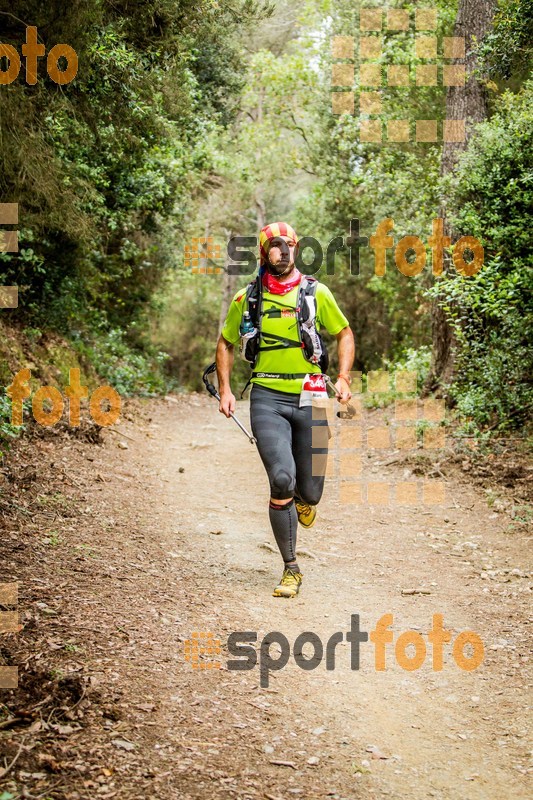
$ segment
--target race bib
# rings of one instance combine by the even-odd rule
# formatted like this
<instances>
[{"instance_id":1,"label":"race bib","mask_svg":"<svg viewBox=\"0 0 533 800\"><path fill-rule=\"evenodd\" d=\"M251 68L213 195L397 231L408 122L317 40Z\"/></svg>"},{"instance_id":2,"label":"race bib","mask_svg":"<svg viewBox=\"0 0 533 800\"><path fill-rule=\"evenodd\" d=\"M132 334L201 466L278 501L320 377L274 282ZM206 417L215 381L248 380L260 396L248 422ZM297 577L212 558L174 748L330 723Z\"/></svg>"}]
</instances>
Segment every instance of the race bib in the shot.
<instances>
[{"instance_id":1,"label":"race bib","mask_svg":"<svg viewBox=\"0 0 533 800\"><path fill-rule=\"evenodd\" d=\"M326 407L328 399L326 384L324 376L320 373L316 374L307 374L303 380L302 389L300 395L299 408L314 405Z\"/></svg>"}]
</instances>

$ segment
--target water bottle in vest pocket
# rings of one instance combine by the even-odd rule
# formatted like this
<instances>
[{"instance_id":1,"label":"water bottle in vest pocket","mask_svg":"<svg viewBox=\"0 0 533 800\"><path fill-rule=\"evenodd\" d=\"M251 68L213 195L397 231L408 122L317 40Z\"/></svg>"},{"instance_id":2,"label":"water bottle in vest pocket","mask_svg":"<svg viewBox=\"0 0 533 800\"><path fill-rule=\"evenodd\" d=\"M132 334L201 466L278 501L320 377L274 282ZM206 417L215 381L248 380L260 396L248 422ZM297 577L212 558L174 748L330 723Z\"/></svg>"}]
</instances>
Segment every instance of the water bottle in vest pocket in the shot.
<instances>
[{"instance_id":1,"label":"water bottle in vest pocket","mask_svg":"<svg viewBox=\"0 0 533 800\"><path fill-rule=\"evenodd\" d=\"M240 357L247 362L254 363L257 355L259 342L258 330L254 325L249 312L245 311L243 315L240 327Z\"/></svg>"}]
</instances>

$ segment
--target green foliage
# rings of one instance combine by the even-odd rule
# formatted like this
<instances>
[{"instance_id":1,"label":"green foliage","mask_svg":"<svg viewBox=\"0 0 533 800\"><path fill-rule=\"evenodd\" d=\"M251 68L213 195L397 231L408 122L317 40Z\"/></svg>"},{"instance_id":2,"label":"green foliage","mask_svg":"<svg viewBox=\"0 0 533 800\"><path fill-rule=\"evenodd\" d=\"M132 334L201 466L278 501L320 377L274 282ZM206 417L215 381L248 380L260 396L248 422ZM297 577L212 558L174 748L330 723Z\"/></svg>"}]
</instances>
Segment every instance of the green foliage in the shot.
<instances>
[{"instance_id":1,"label":"green foliage","mask_svg":"<svg viewBox=\"0 0 533 800\"><path fill-rule=\"evenodd\" d=\"M167 387L162 368L168 358L168 354L158 351L147 344L141 349L136 351L127 343L124 331L117 328L102 331L97 335L93 335L90 342L74 339L72 344L79 354L96 369L101 379L113 386L121 396L139 395L144 396L153 396L166 391Z\"/></svg>"},{"instance_id":2,"label":"green foliage","mask_svg":"<svg viewBox=\"0 0 533 800\"><path fill-rule=\"evenodd\" d=\"M243 88L239 114L233 126L221 135L213 134L219 146L210 192L191 225L191 235L204 237L206 230L223 243L233 234L256 235L265 215L265 221L284 219L292 224L300 236L312 236L320 241L324 252L332 238L348 235L350 219L359 218L362 235L370 236L384 217L393 217L395 241L410 233L426 241L431 233L431 220L439 215L439 189L440 145L415 143L374 145L360 141L358 116L331 114L331 36L338 34L350 35L360 27L355 5L347 0L301 4L283 0L271 22L264 23L252 39L247 79ZM336 256L335 276L326 276L324 267L316 276L330 285L348 318L356 336L356 368L365 372L402 357L405 348L423 349L430 340L430 306L423 290L432 282L429 265L418 278L407 278L398 271L389 251L387 274L382 278L374 277L374 256L371 248L361 248L361 275L350 275L346 250ZM187 374L186 384L195 386L202 364L193 361L205 353L208 360L212 357L214 339L205 343L205 330L216 331L221 278L196 276L197 290L178 274L167 312L156 340L172 354L171 373ZM399 117L432 119L444 116L444 89L414 87L384 91L385 119ZM408 63L413 73L420 60L415 57L415 26L408 33L386 34L384 62ZM439 37L451 34L457 3L446 0L439 1ZM215 303L215 310L209 312L209 322L200 320L190 296L196 293L197 303ZM205 294L205 283L212 285L208 299ZM332 342L332 369L335 365L335 346ZM287 20L299 22L294 30ZM413 21L415 5L409 6ZM183 360L183 346L189 357Z\"/></svg>"},{"instance_id":3,"label":"green foliage","mask_svg":"<svg viewBox=\"0 0 533 800\"><path fill-rule=\"evenodd\" d=\"M168 294L157 329L157 342L170 356L165 369L171 376L170 383L187 390L205 392L202 380L203 369L213 361L216 341L220 307L220 284L216 275L209 276L181 274L168 288ZM244 386L249 376L250 370L249 365L240 359L236 347L232 382L235 390ZM245 285L247 279L243 278L241 283Z\"/></svg>"},{"instance_id":4,"label":"green foliage","mask_svg":"<svg viewBox=\"0 0 533 800\"><path fill-rule=\"evenodd\" d=\"M9 447L9 441L20 435L22 428L11 425L11 401L3 392L0 396L0 462L4 456L6 451Z\"/></svg>"},{"instance_id":5,"label":"green foliage","mask_svg":"<svg viewBox=\"0 0 533 800\"><path fill-rule=\"evenodd\" d=\"M444 292L444 303L458 340L457 376L451 390L460 412L478 426L505 430L522 426L530 416L533 400L533 357L531 347L533 335L533 267L529 245L533 202L532 177L532 104L533 82L528 82L519 94L505 93L496 114L487 122L480 124L449 183L450 205L455 211L454 227L479 238L485 245L485 265L477 275L466 279L455 274L442 281L439 290Z\"/></svg>"},{"instance_id":6,"label":"green foliage","mask_svg":"<svg viewBox=\"0 0 533 800\"><path fill-rule=\"evenodd\" d=\"M456 400L460 414L480 428L488 426L503 430L521 427L530 416L533 402L531 339L533 335L533 313L531 307L531 295L533 288L531 266L516 265L516 270L506 275L501 259L497 257L487 263L478 275L468 279L453 277L443 285L449 305L449 318L454 328L458 343L457 364L457 376L451 388L451 396Z\"/></svg>"},{"instance_id":7,"label":"green foliage","mask_svg":"<svg viewBox=\"0 0 533 800\"><path fill-rule=\"evenodd\" d=\"M234 118L245 67L242 39L251 26L271 13L270 5L262 0L237 0L222 4L206 0L141 0L133 4L111 4L93 0L65 5L56 0L43 4L33 0L16 0L2 16L2 40L19 48L24 40L24 21L36 25L47 49L57 42L67 42L78 52L79 72L70 84L60 87L48 78L42 61L37 85L28 86L22 77L2 89L2 133L0 141L0 194L3 201L18 200L20 207L19 254L0 254L0 283L19 285L20 305L9 316L30 328L51 329L63 334L89 338L102 321L111 332L120 327L134 350L142 347L142 330L147 331L154 293L167 271L176 266L176 241L193 198L202 191L202 183L215 158L212 135ZM131 374L120 374L121 385L131 388L135 382Z\"/></svg>"},{"instance_id":8,"label":"green foliage","mask_svg":"<svg viewBox=\"0 0 533 800\"><path fill-rule=\"evenodd\" d=\"M22 334L28 338L32 344L36 344L42 337L43 333L40 328L31 327L27 327L22 330Z\"/></svg>"},{"instance_id":9,"label":"green foliage","mask_svg":"<svg viewBox=\"0 0 533 800\"><path fill-rule=\"evenodd\" d=\"M444 186L440 181L441 143L361 143L358 116L331 114L331 37L358 31L360 5L348 0L279 0L275 5L261 0L139 0L135 3L75 2L16 0L3 18L2 40L20 48L26 20L37 26L47 48L66 41L78 51L80 67L76 80L61 88L51 82L42 67L37 86L28 87L21 78L1 89L0 196L20 203L19 254L0 253L0 284L18 284L21 307L8 313L24 327L25 338L37 352L50 328L73 340L79 357L122 394L152 394L169 389L165 370L180 387L201 389L201 370L213 357L222 287L228 296L237 288L224 278L186 274L182 248L191 236L213 235L223 243L233 234L256 235L262 220L287 219L300 234L316 237L325 249L334 237L348 234L350 219L359 218L362 235L370 236L384 217L393 217L395 242L411 233L426 242L444 197L456 231L479 238L485 246L485 267L470 280L452 274L438 282L458 341L458 373L451 390L461 414L473 425L506 428L521 426L533 401L526 373L531 372L531 261L527 259L531 201L531 83L517 95L503 94L490 121L480 125L458 167ZM374 276L374 251L362 247L360 275L349 274L347 250L338 254L334 276L317 275L331 286L357 337L356 369L418 370L419 387L427 370L432 276L428 265L421 275L409 279L396 269L390 251L385 277ZM533 0L500 0L493 29L477 49L483 77L520 89L530 68ZM445 115L443 87L418 87L413 79L409 88L383 87L383 119L441 119ZM407 63L413 75L420 61L414 54L414 26L408 32L383 32L383 64ZM437 0L439 38L452 34L458 0ZM12 437L6 398L0 402L0 437ZM407 8L413 19L416 3L374 2L369 5ZM235 359L235 382L247 380L247 366Z\"/></svg>"},{"instance_id":10,"label":"green foliage","mask_svg":"<svg viewBox=\"0 0 533 800\"><path fill-rule=\"evenodd\" d=\"M57 530L50 530L48 534L47 538L42 541L46 544L52 547L56 547L61 544L62 538Z\"/></svg>"},{"instance_id":11,"label":"green foliage","mask_svg":"<svg viewBox=\"0 0 533 800\"><path fill-rule=\"evenodd\" d=\"M479 70L491 78L508 79L514 76L521 76L528 77L531 67L533 40L533 0L500 0L494 19L493 27L480 45L478 51Z\"/></svg>"},{"instance_id":12,"label":"green foliage","mask_svg":"<svg viewBox=\"0 0 533 800\"><path fill-rule=\"evenodd\" d=\"M359 28L358 6L347 0L337 0L331 13L321 54L321 79L317 101L312 168L317 176L306 196L296 202L296 229L317 237L326 244L334 237L348 234L350 218L359 218L362 236L371 236L380 221L389 216L394 220L395 243L406 234L416 235L426 242L431 232L431 220L439 215L439 174L441 146L414 142L377 144L361 142L359 114L335 116L331 113L331 35L350 35ZM349 275L347 253L339 253L335 275L325 278L339 300L352 325L357 342L356 367L364 372L381 366L384 362L400 358L405 348L426 346L430 339L429 306L423 292L431 281L429 267L418 278L407 278L398 271L389 251L387 273L383 278L374 277L374 253L369 247L360 250L360 276ZM435 87L416 87L413 80L408 88L383 88L383 121L400 118L412 120L440 118L444 116L445 91ZM413 25L409 31L394 33L385 30L382 63L408 63L412 75L420 61L415 54L415 31ZM438 37L450 35L456 8L455 2L438 2ZM410 3L407 7L413 20L415 5ZM359 95L355 86L355 105L357 110ZM399 6L391 2L386 7Z\"/></svg>"},{"instance_id":13,"label":"green foliage","mask_svg":"<svg viewBox=\"0 0 533 800\"><path fill-rule=\"evenodd\" d=\"M417 349L413 348L407 348L399 358L392 364L390 364L390 368L394 374L398 372L416 372L417 390L420 394L426 381L430 366L431 358L431 348L427 345ZM385 369L389 366L385 361Z\"/></svg>"},{"instance_id":14,"label":"green foliage","mask_svg":"<svg viewBox=\"0 0 533 800\"><path fill-rule=\"evenodd\" d=\"M397 374L404 372L416 373L416 394L420 396L429 371L431 356L431 347L422 345L419 349L407 348L394 362L384 358L383 368L388 374L389 390L385 392L368 392L368 375L363 375L362 380L364 405L368 408L384 408L390 405L398 398L413 397L413 393L405 393L397 389Z\"/></svg>"}]
</instances>

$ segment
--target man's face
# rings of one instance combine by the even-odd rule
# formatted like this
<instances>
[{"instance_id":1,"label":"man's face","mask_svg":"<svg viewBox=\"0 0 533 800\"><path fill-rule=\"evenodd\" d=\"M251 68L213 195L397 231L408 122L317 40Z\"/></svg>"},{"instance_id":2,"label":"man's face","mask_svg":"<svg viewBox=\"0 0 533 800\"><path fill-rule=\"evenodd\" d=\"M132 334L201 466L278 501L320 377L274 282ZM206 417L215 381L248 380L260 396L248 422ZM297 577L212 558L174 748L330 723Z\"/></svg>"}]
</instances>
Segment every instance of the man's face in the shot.
<instances>
[{"instance_id":1,"label":"man's face","mask_svg":"<svg viewBox=\"0 0 533 800\"><path fill-rule=\"evenodd\" d=\"M294 265L295 249L295 245L290 237L284 236L282 237L276 237L271 240L268 255L269 262L273 272L279 275L281 275L291 270Z\"/></svg>"}]
</instances>

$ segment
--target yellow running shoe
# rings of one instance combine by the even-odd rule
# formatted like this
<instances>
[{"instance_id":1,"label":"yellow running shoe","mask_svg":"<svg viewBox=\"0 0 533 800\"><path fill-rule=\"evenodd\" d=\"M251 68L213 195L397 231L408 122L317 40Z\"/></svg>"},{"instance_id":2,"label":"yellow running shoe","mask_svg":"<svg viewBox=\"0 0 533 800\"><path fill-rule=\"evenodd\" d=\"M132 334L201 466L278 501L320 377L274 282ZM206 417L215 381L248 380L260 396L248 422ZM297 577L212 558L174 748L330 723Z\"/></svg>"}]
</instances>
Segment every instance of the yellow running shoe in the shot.
<instances>
[{"instance_id":1,"label":"yellow running shoe","mask_svg":"<svg viewBox=\"0 0 533 800\"><path fill-rule=\"evenodd\" d=\"M290 598L294 597L298 594L302 580L302 573L294 571L287 567L285 567L281 580L274 590L273 595L275 597L283 597Z\"/></svg>"},{"instance_id":2,"label":"yellow running shoe","mask_svg":"<svg viewBox=\"0 0 533 800\"><path fill-rule=\"evenodd\" d=\"M295 501L296 508L299 522L303 527L308 528L312 527L315 522L317 513L315 505L314 507L301 501Z\"/></svg>"}]
</instances>

